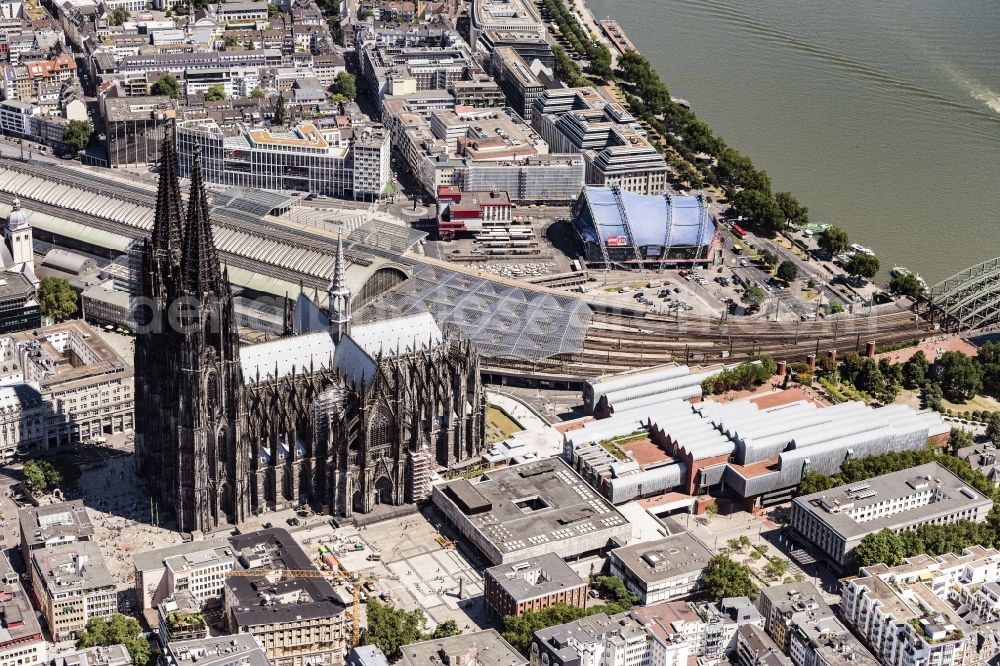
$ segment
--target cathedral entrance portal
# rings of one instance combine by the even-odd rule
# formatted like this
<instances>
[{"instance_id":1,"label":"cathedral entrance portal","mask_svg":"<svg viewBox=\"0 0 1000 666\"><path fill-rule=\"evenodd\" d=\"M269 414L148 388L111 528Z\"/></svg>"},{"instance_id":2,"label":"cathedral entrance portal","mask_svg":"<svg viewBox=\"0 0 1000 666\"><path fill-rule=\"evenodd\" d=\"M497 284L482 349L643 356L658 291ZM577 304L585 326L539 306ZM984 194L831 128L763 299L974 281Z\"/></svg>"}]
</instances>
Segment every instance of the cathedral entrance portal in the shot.
<instances>
[{"instance_id":1,"label":"cathedral entrance portal","mask_svg":"<svg viewBox=\"0 0 1000 666\"><path fill-rule=\"evenodd\" d=\"M393 486L392 482L388 476L383 476L375 481L375 500L376 504L382 504L391 505L394 503L393 498Z\"/></svg>"}]
</instances>

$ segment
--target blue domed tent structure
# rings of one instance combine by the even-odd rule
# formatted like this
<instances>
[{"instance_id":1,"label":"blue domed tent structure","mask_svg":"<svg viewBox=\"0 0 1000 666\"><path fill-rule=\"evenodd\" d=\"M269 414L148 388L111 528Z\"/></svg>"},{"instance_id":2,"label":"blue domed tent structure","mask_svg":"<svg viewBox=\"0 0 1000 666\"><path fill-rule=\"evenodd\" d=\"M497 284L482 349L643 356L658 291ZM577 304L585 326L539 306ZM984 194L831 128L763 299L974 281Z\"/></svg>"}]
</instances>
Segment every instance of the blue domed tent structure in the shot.
<instances>
[{"instance_id":1,"label":"blue domed tent structure","mask_svg":"<svg viewBox=\"0 0 1000 666\"><path fill-rule=\"evenodd\" d=\"M574 208L574 225L583 243L587 264L609 268L613 265L655 267L661 268L711 263L719 249L716 226L708 212L701 196L655 195L641 195L614 187L599 187L587 186L583 191Z\"/></svg>"}]
</instances>

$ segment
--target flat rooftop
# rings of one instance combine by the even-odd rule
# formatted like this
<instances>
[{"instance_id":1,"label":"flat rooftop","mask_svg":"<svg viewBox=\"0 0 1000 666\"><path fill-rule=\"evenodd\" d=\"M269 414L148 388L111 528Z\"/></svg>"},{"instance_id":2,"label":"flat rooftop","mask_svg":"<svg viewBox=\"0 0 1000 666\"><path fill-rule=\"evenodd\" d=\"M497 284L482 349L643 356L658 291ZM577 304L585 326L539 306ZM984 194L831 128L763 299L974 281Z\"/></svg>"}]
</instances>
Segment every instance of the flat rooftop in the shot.
<instances>
[{"instance_id":1,"label":"flat rooftop","mask_svg":"<svg viewBox=\"0 0 1000 666\"><path fill-rule=\"evenodd\" d=\"M649 584L700 571L707 565L714 553L689 533L684 532L655 541L639 543L612 550L612 555L637 578Z\"/></svg>"},{"instance_id":2,"label":"flat rooftop","mask_svg":"<svg viewBox=\"0 0 1000 666\"><path fill-rule=\"evenodd\" d=\"M172 642L168 644L165 654L167 663L171 666L229 666L237 663L241 666L270 666L270 662L258 642L251 634L242 633L231 635Z\"/></svg>"},{"instance_id":3,"label":"flat rooftop","mask_svg":"<svg viewBox=\"0 0 1000 666\"><path fill-rule=\"evenodd\" d=\"M185 542L158 549L134 554L132 560L137 571L146 571L166 568L165 562L171 558L227 546L229 541L224 538L211 538L206 540Z\"/></svg>"},{"instance_id":4,"label":"flat rooftop","mask_svg":"<svg viewBox=\"0 0 1000 666\"><path fill-rule=\"evenodd\" d=\"M67 593L77 590L89 590L107 587L114 587L115 583L107 568L99 547L96 542L88 541L73 542L32 551L33 564L43 579L45 586L50 592Z\"/></svg>"},{"instance_id":5,"label":"flat rooftop","mask_svg":"<svg viewBox=\"0 0 1000 666\"><path fill-rule=\"evenodd\" d=\"M226 578L227 607L230 599L235 602L228 609L240 627L331 617L346 612L346 606L335 600L335 592L330 582L322 578L297 578L272 582L262 574L258 577L237 576ZM230 542L239 555L239 563L247 569L317 570L307 554L294 540L287 530L280 528L272 528L231 537Z\"/></svg>"},{"instance_id":6,"label":"flat rooftop","mask_svg":"<svg viewBox=\"0 0 1000 666\"><path fill-rule=\"evenodd\" d=\"M993 502L937 463L927 464L796 498L795 505L813 515L842 537L849 539L887 528L896 531L907 525L925 522L969 508L991 506ZM904 499L913 500L904 504L898 502Z\"/></svg>"},{"instance_id":7,"label":"flat rooftop","mask_svg":"<svg viewBox=\"0 0 1000 666\"><path fill-rule=\"evenodd\" d=\"M103 375L123 373L127 376L132 374L132 367L97 334L96 330L81 320L73 320L32 330L15 333L10 336L19 344L28 344L34 347L36 353L30 355L33 362L23 369L26 379L37 381L43 390L56 388L68 390L78 386L88 385Z\"/></svg>"},{"instance_id":8,"label":"flat rooftop","mask_svg":"<svg viewBox=\"0 0 1000 666\"><path fill-rule=\"evenodd\" d=\"M554 553L547 553L541 556L506 564L497 565L486 570L486 575L493 578L508 595L517 602L529 600L584 585L585 581L560 557Z\"/></svg>"},{"instance_id":9,"label":"flat rooftop","mask_svg":"<svg viewBox=\"0 0 1000 666\"><path fill-rule=\"evenodd\" d=\"M5 555L0 555L0 613L3 621L0 630L0 648L6 649L9 643L34 640L43 641L41 629L33 607L18 577Z\"/></svg>"},{"instance_id":10,"label":"flat rooftop","mask_svg":"<svg viewBox=\"0 0 1000 666\"><path fill-rule=\"evenodd\" d=\"M91 539L95 533L87 511L82 500L76 500L38 507L24 507L17 512L23 543L30 550L45 544L52 544Z\"/></svg>"},{"instance_id":11,"label":"flat rooftop","mask_svg":"<svg viewBox=\"0 0 1000 666\"><path fill-rule=\"evenodd\" d=\"M525 666L529 661L505 641L494 628L483 631L459 635L443 639L431 640L402 646L402 663L406 666L438 666L442 664L454 664L474 663L478 666Z\"/></svg>"},{"instance_id":12,"label":"flat rooftop","mask_svg":"<svg viewBox=\"0 0 1000 666\"><path fill-rule=\"evenodd\" d=\"M617 509L598 494L560 459L552 458L486 472L475 480L459 479L439 485L440 492L459 508L478 531L502 553L511 553L530 547L564 540L626 525L628 521Z\"/></svg>"}]
</instances>

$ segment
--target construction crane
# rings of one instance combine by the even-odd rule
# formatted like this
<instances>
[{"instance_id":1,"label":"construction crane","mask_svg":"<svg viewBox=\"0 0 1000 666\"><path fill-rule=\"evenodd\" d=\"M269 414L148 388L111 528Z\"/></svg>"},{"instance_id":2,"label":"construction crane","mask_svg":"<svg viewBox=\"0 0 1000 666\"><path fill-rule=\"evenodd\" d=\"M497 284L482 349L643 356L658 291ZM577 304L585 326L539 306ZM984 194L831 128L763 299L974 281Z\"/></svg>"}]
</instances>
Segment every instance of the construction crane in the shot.
<instances>
[{"instance_id":1,"label":"construction crane","mask_svg":"<svg viewBox=\"0 0 1000 666\"><path fill-rule=\"evenodd\" d=\"M227 576L248 577L262 577L270 578L275 577L281 580L308 579L321 579L333 580L339 583L351 582L353 589L353 602L349 616L352 622L351 648L359 646L360 638L361 603L360 598L360 577L355 573L348 571L337 559L338 568L325 570L311 569L281 569L269 568L235 569L228 573Z\"/></svg>"}]
</instances>

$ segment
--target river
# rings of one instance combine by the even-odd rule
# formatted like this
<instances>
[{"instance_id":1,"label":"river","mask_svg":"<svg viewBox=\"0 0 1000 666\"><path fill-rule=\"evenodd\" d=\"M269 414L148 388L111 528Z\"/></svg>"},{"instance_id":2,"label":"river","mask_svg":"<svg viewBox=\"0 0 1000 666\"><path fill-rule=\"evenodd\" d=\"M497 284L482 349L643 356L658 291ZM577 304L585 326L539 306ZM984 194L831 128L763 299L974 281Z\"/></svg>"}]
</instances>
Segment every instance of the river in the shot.
<instances>
[{"instance_id":1,"label":"river","mask_svg":"<svg viewBox=\"0 0 1000 666\"><path fill-rule=\"evenodd\" d=\"M700 117L772 176L776 190L791 190L810 210L812 221L844 226L853 240L875 249L885 269L899 263L921 273L931 284L979 261L1000 256L1000 3L995 0L792 0L586 0L596 17L615 17L660 74L673 95L689 100Z\"/></svg>"}]
</instances>

